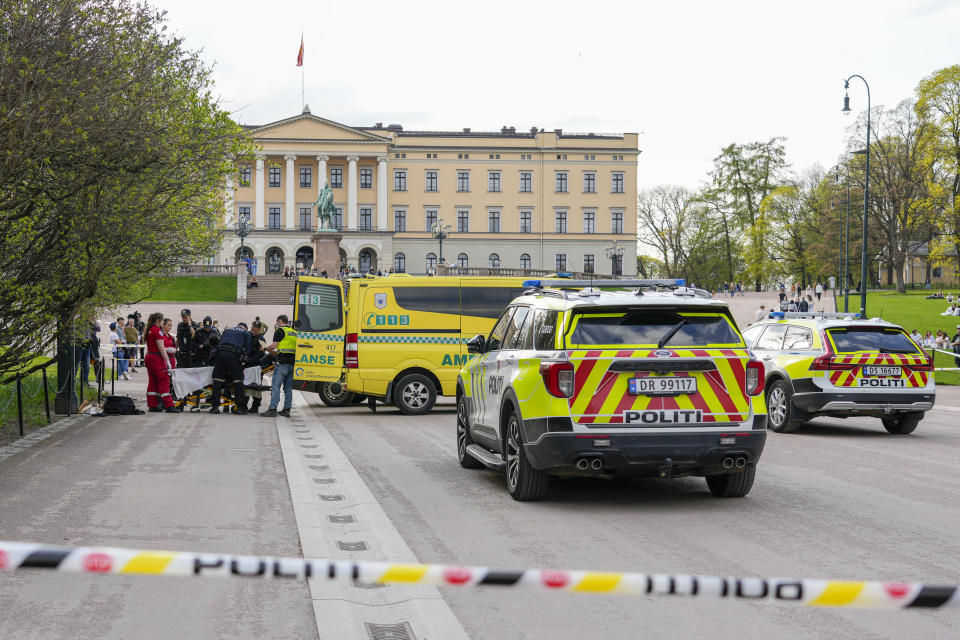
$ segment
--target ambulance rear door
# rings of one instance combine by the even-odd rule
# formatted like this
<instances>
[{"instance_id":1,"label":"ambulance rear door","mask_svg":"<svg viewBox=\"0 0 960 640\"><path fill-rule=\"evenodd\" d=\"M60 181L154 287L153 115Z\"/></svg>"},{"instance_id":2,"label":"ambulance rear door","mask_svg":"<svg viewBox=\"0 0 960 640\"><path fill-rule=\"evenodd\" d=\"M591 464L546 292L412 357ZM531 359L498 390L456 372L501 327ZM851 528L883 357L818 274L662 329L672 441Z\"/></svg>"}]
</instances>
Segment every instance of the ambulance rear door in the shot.
<instances>
[{"instance_id":1,"label":"ambulance rear door","mask_svg":"<svg viewBox=\"0 0 960 640\"><path fill-rule=\"evenodd\" d=\"M298 279L296 286L294 312L294 326L298 334L294 375L296 381L340 381L343 365L345 322L344 298L342 283L334 279L306 277Z\"/></svg>"}]
</instances>

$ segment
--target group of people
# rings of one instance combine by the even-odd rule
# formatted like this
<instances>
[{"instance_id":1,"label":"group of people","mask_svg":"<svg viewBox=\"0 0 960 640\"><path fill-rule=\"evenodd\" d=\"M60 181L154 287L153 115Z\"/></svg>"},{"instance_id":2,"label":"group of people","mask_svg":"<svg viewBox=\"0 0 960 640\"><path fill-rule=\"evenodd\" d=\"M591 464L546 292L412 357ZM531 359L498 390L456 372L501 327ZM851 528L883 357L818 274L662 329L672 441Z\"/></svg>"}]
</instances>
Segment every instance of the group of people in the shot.
<instances>
[{"instance_id":1,"label":"group of people","mask_svg":"<svg viewBox=\"0 0 960 640\"><path fill-rule=\"evenodd\" d=\"M723 284L718 286L718 293L725 293L732 297L736 295L745 296L745 289L742 282L724 282Z\"/></svg>"},{"instance_id":2,"label":"group of people","mask_svg":"<svg viewBox=\"0 0 960 640\"><path fill-rule=\"evenodd\" d=\"M219 332L216 321L207 315L200 324L193 321L190 309L182 309L180 322L174 333L172 320L161 313L152 313L145 324L144 344L146 352L143 361L148 373L147 402L149 412L178 413L171 386L171 374L177 368L214 367L210 413L220 414L221 399L226 392L231 395L239 414L258 413L262 398L259 388L253 388L248 399L244 383L244 368L274 363L269 410L261 414L268 418L278 415L289 416L292 403L292 386L297 334L289 325L289 318L284 314L277 317L272 342L267 344L266 333L269 327L257 317L249 326L245 321ZM282 389L284 408L278 412Z\"/></svg>"},{"instance_id":3,"label":"group of people","mask_svg":"<svg viewBox=\"0 0 960 640\"><path fill-rule=\"evenodd\" d=\"M789 294L786 284L781 281L777 285L781 304L786 299L797 300L805 298L809 301L815 296L819 303L825 290L823 285L819 282L807 285L806 289L803 289L802 285L795 283L790 284L789 289Z\"/></svg>"}]
</instances>

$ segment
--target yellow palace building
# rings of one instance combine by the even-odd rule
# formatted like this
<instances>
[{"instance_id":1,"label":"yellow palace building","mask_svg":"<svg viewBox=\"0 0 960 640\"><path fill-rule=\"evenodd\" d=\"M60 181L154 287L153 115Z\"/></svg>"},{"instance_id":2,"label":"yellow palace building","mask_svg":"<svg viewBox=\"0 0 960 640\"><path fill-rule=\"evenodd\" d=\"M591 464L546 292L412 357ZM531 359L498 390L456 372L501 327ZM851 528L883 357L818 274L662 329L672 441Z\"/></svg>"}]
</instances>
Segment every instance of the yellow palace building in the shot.
<instances>
[{"instance_id":1,"label":"yellow palace building","mask_svg":"<svg viewBox=\"0 0 960 640\"><path fill-rule=\"evenodd\" d=\"M225 220L229 228L245 218L249 229L243 251L256 262L258 274L282 272L285 266L310 265L314 259L311 236L318 227L313 203L326 182L332 187L336 208L335 225L341 232L340 259L363 272L379 269L421 274L435 269L440 261L462 267L537 269L631 275L635 272L638 134L631 133L611 135L503 127L500 131L409 131L399 125L347 126L311 114L308 106L302 114L265 125L246 127L260 150L227 185ZM218 262L240 260L240 237L227 236ZM438 225L450 228L441 248L432 231Z\"/></svg>"}]
</instances>

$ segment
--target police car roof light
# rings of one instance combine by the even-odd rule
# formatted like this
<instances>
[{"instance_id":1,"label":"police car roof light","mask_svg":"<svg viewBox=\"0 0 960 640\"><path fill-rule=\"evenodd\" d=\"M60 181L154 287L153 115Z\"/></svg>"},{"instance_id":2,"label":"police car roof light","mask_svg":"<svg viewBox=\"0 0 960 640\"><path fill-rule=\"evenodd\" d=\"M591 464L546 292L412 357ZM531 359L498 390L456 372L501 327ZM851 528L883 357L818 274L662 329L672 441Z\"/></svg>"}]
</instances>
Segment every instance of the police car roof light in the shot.
<instances>
[{"instance_id":1,"label":"police car roof light","mask_svg":"<svg viewBox=\"0 0 960 640\"><path fill-rule=\"evenodd\" d=\"M781 319L786 318L839 318L860 319L860 313L830 312L794 312L772 311L768 314L770 318L777 318Z\"/></svg>"}]
</instances>

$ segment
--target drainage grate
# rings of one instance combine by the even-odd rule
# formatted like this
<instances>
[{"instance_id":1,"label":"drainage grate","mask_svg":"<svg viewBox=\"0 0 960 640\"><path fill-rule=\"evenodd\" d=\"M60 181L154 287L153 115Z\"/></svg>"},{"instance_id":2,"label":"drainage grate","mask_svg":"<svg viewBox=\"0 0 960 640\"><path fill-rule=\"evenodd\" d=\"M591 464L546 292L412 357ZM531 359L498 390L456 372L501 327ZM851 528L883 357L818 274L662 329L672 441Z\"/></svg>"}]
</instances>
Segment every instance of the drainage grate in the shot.
<instances>
[{"instance_id":1,"label":"drainage grate","mask_svg":"<svg viewBox=\"0 0 960 640\"><path fill-rule=\"evenodd\" d=\"M368 550L367 544L363 541L353 542L346 542L337 540L337 545L340 550L349 551L363 551Z\"/></svg>"},{"instance_id":2,"label":"drainage grate","mask_svg":"<svg viewBox=\"0 0 960 640\"><path fill-rule=\"evenodd\" d=\"M344 496L340 494L332 494L328 495L324 494L318 494L320 499L324 501L340 501L344 499Z\"/></svg>"},{"instance_id":3,"label":"drainage grate","mask_svg":"<svg viewBox=\"0 0 960 640\"><path fill-rule=\"evenodd\" d=\"M336 479L332 478L315 478L314 481L319 484L331 484L336 483Z\"/></svg>"},{"instance_id":4,"label":"drainage grate","mask_svg":"<svg viewBox=\"0 0 960 640\"><path fill-rule=\"evenodd\" d=\"M328 515L328 520L332 523L351 523L356 522L355 516L351 515Z\"/></svg>"},{"instance_id":5,"label":"drainage grate","mask_svg":"<svg viewBox=\"0 0 960 640\"><path fill-rule=\"evenodd\" d=\"M365 626L371 640L417 640L411 627L408 622L399 622L401 623L389 624L365 623Z\"/></svg>"}]
</instances>

